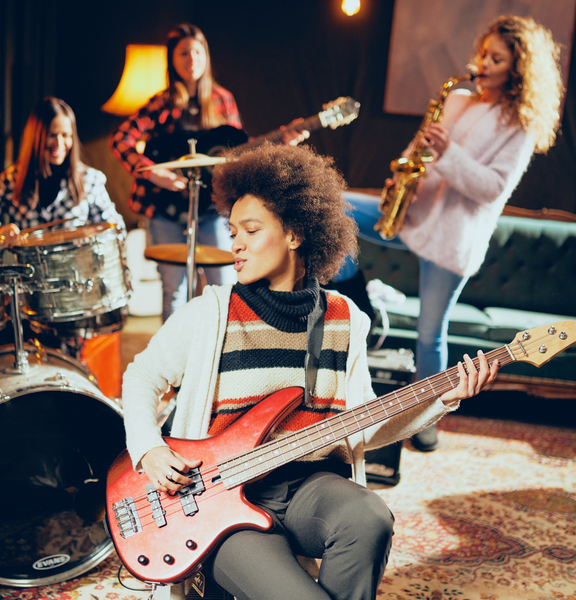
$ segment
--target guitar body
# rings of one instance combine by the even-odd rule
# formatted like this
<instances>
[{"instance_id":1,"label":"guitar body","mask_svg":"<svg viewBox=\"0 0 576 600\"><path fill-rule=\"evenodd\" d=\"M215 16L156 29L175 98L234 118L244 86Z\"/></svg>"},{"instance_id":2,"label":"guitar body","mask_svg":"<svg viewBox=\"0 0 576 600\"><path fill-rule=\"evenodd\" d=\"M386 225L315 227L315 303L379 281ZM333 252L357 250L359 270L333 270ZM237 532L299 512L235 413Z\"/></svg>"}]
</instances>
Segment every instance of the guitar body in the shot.
<instances>
[{"instance_id":1,"label":"guitar body","mask_svg":"<svg viewBox=\"0 0 576 600\"><path fill-rule=\"evenodd\" d=\"M229 125L223 125L210 130L203 131L177 130L169 134L161 135L151 139L146 145L144 155L158 164L175 160L189 153L188 139L197 139L196 149L198 153L214 156L224 150L238 146L247 142L249 138L244 131Z\"/></svg>"},{"instance_id":2,"label":"guitar body","mask_svg":"<svg viewBox=\"0 0 576 600\"><path fill-rule=\"evenodd\" d=\"M198 153L214 156L225 150L247 143L248 137L244 131L229 125L223 125L211 130L200 131L177 130L172 133L158 136L150 140L146 145L144 155L158 164L173 161L189 153L188 139L192 138L197 140L196 149ZM153 195L156 212L166 217L171 218L184 212L188 212L189 206L188 191L174 192L156 186L148 180L140 179L138 183L146 188L147 194ZM202 168L201 178L206 187L201 187L199 191L199 214L203 214L211 204L211 188L212 174L212 168ZM171 211L170 206L175 206L175 211Z\"/></svg>"},{"instance_id":3,"label":"guitar body","mask_svg":"<svg viewBox=\"0 0 576 600\"><path fill-rule=\"evenodd\" d=\"M233 532L244 529L265 531L271 528L272 520L266 512L254 506L245 498L242 484L227 490L220 479L217 465L228 458L259 446L269 435L275 426L302 401L303 388L287 388L271 395L259 403L222 433L209 439L195 441L175 438L165 438L171 448L186 458L203 460L199 470L206 490L194 497L199 511L189 517L184 514L179 497L159 492L159 502L165 513L165 525L159 527L152 515L152 506L147 499L146 486L150 484L146 475L134 471L127 451L123 452L110 467L107 482L106 507L108 529L120 558L132 575L144 581L167 583L179 582L193 574L216 546ZM125 499L133 499L142 530L124 537L119 526L120 519L114 505Z\"/></svg>"}]
</instances>

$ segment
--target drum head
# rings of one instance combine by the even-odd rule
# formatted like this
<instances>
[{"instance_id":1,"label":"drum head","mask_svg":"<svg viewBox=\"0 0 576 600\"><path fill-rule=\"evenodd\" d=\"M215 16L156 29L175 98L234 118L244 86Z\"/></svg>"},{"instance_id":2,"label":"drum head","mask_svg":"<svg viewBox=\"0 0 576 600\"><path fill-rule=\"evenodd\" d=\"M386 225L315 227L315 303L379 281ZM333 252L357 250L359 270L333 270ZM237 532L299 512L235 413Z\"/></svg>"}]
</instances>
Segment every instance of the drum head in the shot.
<instances>
[{"instance_id":1,"label":"drum head","mask_svg":"<svg viewBox=\"0 0 576 600\"><path fill-rule=\"evenodd\" d=\"M0 520L0 583L15 587L28 587L52 584L72 578L94 567L113 551L113 546L103 528L106 478L108 467L125 446L123 421L119 412L104 401L85 392L45 389L49 385L40 385L0 403L0 480L3 486Z\"/></svg>"},{"instance_id":2,"label":"drum head","mask_svg":"<svg viewBox=\"0 0 576 600\"><path fill-rule=\"evenodd\" d=\"M28 233L22 236L14 247L30 247L59 245L81 240L87 240L105 231L116 228L116 225L112 223L102 223L98 224L93 224L77 227L65 228L52 231L44 231L41 229Z\"/></svg>"}]
</instances>

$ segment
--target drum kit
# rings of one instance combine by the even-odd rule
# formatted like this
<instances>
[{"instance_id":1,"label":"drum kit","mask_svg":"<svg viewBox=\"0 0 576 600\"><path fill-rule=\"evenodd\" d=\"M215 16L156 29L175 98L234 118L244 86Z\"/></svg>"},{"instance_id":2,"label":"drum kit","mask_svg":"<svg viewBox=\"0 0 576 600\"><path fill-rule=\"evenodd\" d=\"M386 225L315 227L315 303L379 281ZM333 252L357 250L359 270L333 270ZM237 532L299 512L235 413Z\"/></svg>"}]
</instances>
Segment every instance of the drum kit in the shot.
<instances>
[{"instance_id":1,"label":"drum kit","mask_svg":"<svg viewBox=\"0 0 576 600\"><path fill-rule=\"evenodd\" d=\"M0 513L0 584L16 587L27 587L51 584L76 576L92 568L112 552L113 547L102 526L106 472L109 465L125 445L122 413L117 401L108 399L100 390L92 373L75 357L59 348L50 348L36 340L25 344L23 319L28 320L30 331L53 336L70 345L78 338L84 339L121 329L125 318L130 290L129 274L125 264L122 234L110 223L58 228L65 223L59 221L19 232L4 248L4 263L0 267L2 299L9 297L14 344L0 346L0 478L7 486ZM7 325L8 315L3 311L3 326Z\"/></svg>"},{"instance_id":2,"label":"drum kit","mask_svg":"<svg viewBox=\"0 0 576 600\"><path fill-rule=\"evenodd\" d=\"M40 334L48 333L70 344L74 341L117 331L123 327L131 288L129 273L124 260L123 237L114 224L106 223L70 227L62 220L24 230L4 248L5 261L0 266L0 330L11 320L15 343L0 346L0 479L5 487L2 496L0 517L0 585L15 587L33 587L57 583L77 576L91 569L113 552L113 546L104 529L105 484L108 467L125 446L122 411L117 401L104 396L91 372L75 357L59 349L51 349L36 341L24 342L23 319L27 320L32 331ZM172 244L149 247L145 254L153 261L187 266L189 299L194 295L196 266L219 266L233 263L232 253L196 244L200 179L200 167L217 164L225 159L196 154L191 144L191 154L178 161L156 165L152 168L188 169L190 208L188 227L188 244ZM10 316L6 310L6 297L10 299Z\"/></svg>"}]
</instances>

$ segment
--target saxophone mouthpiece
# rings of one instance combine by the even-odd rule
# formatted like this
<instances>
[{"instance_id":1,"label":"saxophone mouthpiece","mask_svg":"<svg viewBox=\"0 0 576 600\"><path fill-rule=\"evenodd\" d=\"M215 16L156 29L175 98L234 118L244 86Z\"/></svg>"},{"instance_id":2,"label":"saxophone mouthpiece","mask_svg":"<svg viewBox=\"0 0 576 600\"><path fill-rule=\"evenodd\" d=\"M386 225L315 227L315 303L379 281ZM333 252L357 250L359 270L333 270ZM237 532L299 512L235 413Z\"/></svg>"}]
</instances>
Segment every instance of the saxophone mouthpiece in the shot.
<instances>
[{"instance_id":1,"label":"saxophone mouthpiece","mask_svg":"<svg viewBox=\"0 0 576 600\"><path fill-rule=\"evenodd\" d=\"M478 76L478 69L476 65L474 64L468 64L466 68L470 71L469 75L469 79L470 81L474 81Z\"/></svg>"}]
</instances>

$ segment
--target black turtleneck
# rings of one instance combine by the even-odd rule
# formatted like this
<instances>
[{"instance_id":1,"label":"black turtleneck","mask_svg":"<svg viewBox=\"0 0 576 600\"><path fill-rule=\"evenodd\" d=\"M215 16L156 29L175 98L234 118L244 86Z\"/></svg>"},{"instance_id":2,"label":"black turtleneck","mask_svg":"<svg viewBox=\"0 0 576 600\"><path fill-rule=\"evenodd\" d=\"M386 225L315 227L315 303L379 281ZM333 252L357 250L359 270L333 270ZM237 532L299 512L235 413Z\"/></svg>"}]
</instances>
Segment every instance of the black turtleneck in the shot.
<instances>
[{"instance_id":1,"label":"black turtleneck","mask_svg":"<svg viewBox=\"0 0 576 600\"><path fill-rule=\"evenodd\" d=\"M305 288L300 291L287 292L275 291L269 289L267 280L262 280L246 285L238 283L233 286L233 293L237 293L240 297L259 318L269 325L285 332L292 333L305 332L307 328L307 318L314 308L320 292L320 287L317 278L308 278Z\"/></svg>"}]
</instances>

